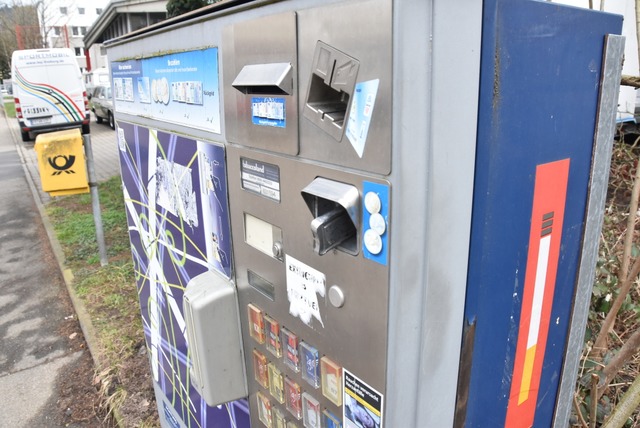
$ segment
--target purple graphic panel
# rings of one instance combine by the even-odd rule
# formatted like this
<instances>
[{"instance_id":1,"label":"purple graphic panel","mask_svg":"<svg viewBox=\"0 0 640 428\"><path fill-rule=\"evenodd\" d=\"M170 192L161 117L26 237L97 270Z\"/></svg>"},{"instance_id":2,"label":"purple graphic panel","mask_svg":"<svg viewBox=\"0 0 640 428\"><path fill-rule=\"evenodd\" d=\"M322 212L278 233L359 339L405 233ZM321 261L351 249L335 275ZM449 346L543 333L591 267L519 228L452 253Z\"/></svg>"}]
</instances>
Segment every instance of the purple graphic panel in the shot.
<instances>
[{"instance_id":1,"label":"purple graphic panel","mask_svg":"<svg viewBox=\"0 0 640 428\"><path fill-rule=\"evenodd\" d=\"M232 254L228 206L225 155L223 146L194 140L173 134L119 122L118 137L123 186L131 246L144 329L153 378L171 405L171 409L165 406L165 413L175 413L184 426L213 427L249 427L248 406L244 400L213 408L206 405L192 384L189 371L190 356L186 340L186 325L182 308L184 290L191 279L208 270L214 271L227 278L231 278Z\"/></svg>"}]
</instances>

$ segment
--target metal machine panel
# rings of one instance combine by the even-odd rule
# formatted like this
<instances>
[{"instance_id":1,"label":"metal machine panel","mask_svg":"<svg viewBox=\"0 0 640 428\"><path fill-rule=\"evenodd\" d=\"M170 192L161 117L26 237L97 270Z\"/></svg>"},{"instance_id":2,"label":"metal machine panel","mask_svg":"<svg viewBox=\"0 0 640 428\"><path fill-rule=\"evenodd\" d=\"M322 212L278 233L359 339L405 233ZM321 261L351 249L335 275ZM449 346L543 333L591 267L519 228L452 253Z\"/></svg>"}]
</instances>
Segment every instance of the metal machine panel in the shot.
<instances>
[{"instance_id":1,"label":"metal machine panel","mask_svg":"<svg viewBox=\"0 0 640 428\"><path fill-rule=\"evenodd\" d=\"M257 148L294 155L298 153L298 121L296 16L294 11L236 23L225 28L223 34L223 53L225 97L226 136L228 141Z\"/></svg>"},{"instance_id":2,"label":"metal machine panel","mask_svg":"<svg viewBox=\"0 0 640 428\"><path fill-rule=\"evenodd\" d=\"M306 158L380 174L388 174L391 170L391 93L392 65L391 38L387 36L392 33L391 20L392 2L387 0L370 0L317 8L298 11L299 93L299 103L302 116L300 123L300 156Z\"/></svg>"},{"instance_id":3,"label":"metal machine panel","mask_svg":"<svg viewBox=\"0 0 640 428\"><path fill-rule=\"evenodd\" d=\"M386 261L367 259L363 252L363 229L370 229L359 221L366 209L386 214L385 227L389 222L389 183L377 178L358 175L309 163L229 146L228 156L231 214L234 219L254 216L282 231L282 241L274 244L274 253L281 252L282 258L273 257L247 243L243 222L235 221L232 226L241 319L243 331L252 421L257 422L259 397L268 396L274 413L276 407L291 415L288 403L278 404L263 371L273 366L288 379L301 387L301 393L306 393L335 415L341 416L346 395L340 383L333 385L339 388L332 393L318 380L310 380L304 364L305 351L302 344L307 344L325 358L326 367L342 368L383 396L385 391L387 331L388 267ZM315 249L312 223L322 216L322 209L330 211L340 204L350 205L351 197L339 199L346 187L354 189L357 200L355 216L357 225L354 255L337 247L321 255ZM254 174L260 174L263 167L271 168L280 193L279 200L246 189L243 180L251 179L245 164L253 165ZM363 190L372 184L372 193L381 194L379 205L365 207ZM306 203L315 197L322 199L317 205L320 212L311 211ZM284 331L290 332L294 345L288 350ZM294 349L301 354L298 368L292 361ZM381 233L385 239L391 232L385 229ZM380 185L387 193L374 190ZM329 181L339 184L333 187L326 185ZM318 186L318 176L323 179Z\"/></svg>"},{"instance_id":4,"label":"metal machine panel","mask_svg":"<svg viewBox=\"0 0 640 428\"><path fill-rule=\"evenodd\" d=\"M467 405L457 419L457 426L551 426L564 354L571 313L585 217L598 95L594 89L600 84L604 35L621 31L621 18L534 1L513 2L499 0L486 3L483 37L481 92L474 203L462 370L470 370L469 378L460 380L460 402Z\"/></svg>"}]
</instances>

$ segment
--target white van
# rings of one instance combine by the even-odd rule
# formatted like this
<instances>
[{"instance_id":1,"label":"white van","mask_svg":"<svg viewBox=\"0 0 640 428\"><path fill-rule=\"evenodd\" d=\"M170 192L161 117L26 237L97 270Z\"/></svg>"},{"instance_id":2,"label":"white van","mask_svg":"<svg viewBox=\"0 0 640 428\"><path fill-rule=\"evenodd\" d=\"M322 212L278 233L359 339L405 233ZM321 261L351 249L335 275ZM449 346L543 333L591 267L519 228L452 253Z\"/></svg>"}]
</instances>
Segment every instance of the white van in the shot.
<instances>
[{"instance_id":1,"label":"white van","mask_svg":"<svg viewBox=\"0 0 640 428\"><path fill-rule=\"evenodd\" d=\"M80 70L73 50L60 48L55 49L19 50L12 53L12 76L16 113L20 126L23 141L28 141L33 134L50 131L73 128L82 128L82 133L87 135L90 131L90 117L88 99Z\"/></svg>"}]
</instances>

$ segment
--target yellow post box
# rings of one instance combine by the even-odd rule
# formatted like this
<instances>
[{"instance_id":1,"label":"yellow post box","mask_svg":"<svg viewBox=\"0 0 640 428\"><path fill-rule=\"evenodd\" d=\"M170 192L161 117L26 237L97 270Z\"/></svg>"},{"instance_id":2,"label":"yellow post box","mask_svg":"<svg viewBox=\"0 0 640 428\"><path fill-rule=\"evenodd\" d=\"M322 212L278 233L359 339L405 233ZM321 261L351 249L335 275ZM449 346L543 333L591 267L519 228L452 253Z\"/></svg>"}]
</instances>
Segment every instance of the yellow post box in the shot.
<instances>
[{"instance_id":1,"label":"yellow post box","mask_svg":"<svg viewBox=\"0 0 640 428\"><path fill-rule=\"evenodd\" d=\"M57 196L89 192L87 173L82 136L79 129L72 129L37 135L35 146L43 191L49 192L50 196Z\"/></svg>"}]
</instances>

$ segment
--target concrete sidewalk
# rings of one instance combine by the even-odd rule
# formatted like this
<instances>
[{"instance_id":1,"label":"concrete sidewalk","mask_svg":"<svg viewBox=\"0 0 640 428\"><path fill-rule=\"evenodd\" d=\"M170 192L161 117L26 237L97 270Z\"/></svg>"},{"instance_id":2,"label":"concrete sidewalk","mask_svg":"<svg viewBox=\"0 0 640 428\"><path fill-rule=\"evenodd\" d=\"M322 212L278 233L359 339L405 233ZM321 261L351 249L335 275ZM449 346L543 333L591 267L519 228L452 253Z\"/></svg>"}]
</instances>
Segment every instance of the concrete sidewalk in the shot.
<instances>
[{"instance_id":1,"label":"concrete sidewalk","mask_svg":"<svg viewBox=\"0 0 640 428\"><path fill-rule=\"evenodd\" d=\"M43 204L50 200L49 194L42 192L33 142L22 143L17 120L0 117L0 196L3 202L0 207L0 320L0 427L55 427L54 408L48 407L56 402L56 379L67 368L79 361L82 353L70 346L70 339L60 334L68 324L78 318L89 349L95 343L90 320L71 288L71 277L64 266L64 257L44 211ZM93 123L91 138L98 182L119 174L119 165L116 133L107 126ZM75 308L63 304L58 293L66 288ZM46 242L48 236L51 246Z\"/></svg>"}]
</instances>

